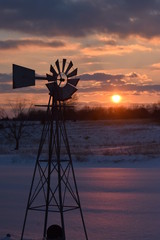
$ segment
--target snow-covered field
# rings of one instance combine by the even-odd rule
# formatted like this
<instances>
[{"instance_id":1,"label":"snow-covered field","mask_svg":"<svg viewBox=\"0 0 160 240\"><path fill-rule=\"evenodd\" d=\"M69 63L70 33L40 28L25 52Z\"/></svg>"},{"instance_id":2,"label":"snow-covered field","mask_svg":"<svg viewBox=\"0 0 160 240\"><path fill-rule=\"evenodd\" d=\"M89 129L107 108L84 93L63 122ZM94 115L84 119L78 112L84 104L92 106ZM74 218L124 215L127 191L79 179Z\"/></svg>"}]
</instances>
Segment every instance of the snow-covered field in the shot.
<instances>
[{"instance_id":1,"label":"snow-covered field","mask_svg":"<svg viewBox=\"0 0 160 240\"><path fill-rule=\"evenodd\" d=\"M160 165L159 157L160 155L160 125L155 123L143 120L127 121L103 121L69 122L66 123L67 130L72 156L75 164L79 166L114 167L138 167L142 166L147 167ZM15 145L14 140L5 139L0 129L0 159L1 163L24 163L28 164L35 161L41 133L42 125L38 123L34 124L34 125L27 127L27 134L20 142L20 148L18 152L14 151Z\"/></svg>"},{"instance_id":2,"label":"snow-covered field","mask_svg":"<svg viewBox=\"0 0 160 240\"><path fill-rule=\"evenodd\" d=\"M127 122L121 121L91 121L87 122L67 122L66 125L77 178L82 205L88 231L89 239L96 240L136 240L160 240L160 231L159 225L160 219L160 147L160 125L153 123L142 121L131 121ZM20 235L28 193L37 152L42 126L36 122L36 125L30 126L27 130L28 134L21 140L19 152L14 150L14 140L5 139L0 129L0 189L1 193L0 198L0 240L8 233L12 234L12 239L20 239ZM71 220L67 219L69 239L82 240L84 236L81 236L76 214L71 214ZM40 218L34 215L33 220L30 224L31 229L28 239L40 239L39 233Z\"/></svg>"}]
</instances>

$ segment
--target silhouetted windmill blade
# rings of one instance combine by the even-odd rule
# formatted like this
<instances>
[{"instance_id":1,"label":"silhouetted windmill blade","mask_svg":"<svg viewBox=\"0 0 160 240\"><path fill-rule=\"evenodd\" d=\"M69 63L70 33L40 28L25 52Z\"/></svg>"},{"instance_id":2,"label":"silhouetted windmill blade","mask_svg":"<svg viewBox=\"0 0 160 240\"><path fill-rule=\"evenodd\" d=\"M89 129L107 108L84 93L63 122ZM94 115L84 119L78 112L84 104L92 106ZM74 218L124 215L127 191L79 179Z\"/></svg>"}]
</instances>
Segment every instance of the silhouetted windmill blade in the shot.
<instances>
[{"instance_id":1,"label":"silhouetted windmill blade","mask_svg":"<svg viewBox=\"0 0 160 240\"><path fill-rule=\"evenodd\" d=\"M57 77L55 77L55 75L46 74L47 80L50 81L56 81Z\"/></svg>"},{"instance_id":2,"label":"silhouetted windmill blade","mask_svg":"<svg viewBox=\"0 0 160 240\"><path fill-rule=\"evenodd\" d=\"M69 71L73 66L73 64L71 60L65 72L66 76L67 75Z\"/></svg>"},{"instance_id":3,"label":"silhouetted windmill blade","mask_svg":"<svg viewBox=\"0 0 160 240\"><path fill-rule=\"evenodd\" d=\"M54 95L56 92L58 88L55 84L56 83L51 82L53 83L47 83L46 85L49 90L50 94L50 95Z\"/></svg>"},{"instance_id":4,"label":"silhouetted windmill blade","mask_svg":"<svg viewBox=\"0 0 160 240\"><path fill-rule=\"evenodd\" d=\"M66 63L66 59L63 59L62 70L63 73L65 68Z\"/></svg>"},{"instance_id":5,"label":"silhouetted windmill blade","mask_svg":"<svg viewBox=\"0 0 160 240\"><path fill-rule=\"evenodd\" d=\"M76 86L78 83L80 79L78 78L74 79L68 79L68 83L74 86Z\"/></svg>"},{"instance_id":6,"label":"silhouetted windmill blade","mask_svg":"<svg viewBox=\"0 0 160 240\"><path fill-rule=\"evenodd\" d=\"M53 81L52 83L50 83L46 84L46 85L50 92L50 95L55 97L57 100L62 101L68 100L73 94L74 93L78 90L77 89L76 87L71 85L68 83L62 88L57 86Z\"/></svg>"},{"instance_id":7,"label":"silhouetted windmill blade","mask_svg":"<svg viewBox=\"0 0 160 240\"><path fill-rule=\"evenodd\" d=\"M62 101L70 99L73 94L77 91L77 88L76 87L71 85L68 83L67 83L63 89L62 95L63 93L63 98L64 100Z\"/></svg>"},{"instance_id":8,"label":"silhouetted windmill blade","mask_svg":"<svg viewBox=\"0 0 160 240\"><path fill-rule=\"evenodd\" d=\"M77 75L77 73L78 69L76 69L78 68L74 69L71 73L67 74L68 79L69 78Z\"/></svg>"},{"instance_id":9,"label":"silhouetted windmill blade","mask_svg":"<svg viewBox=\"0 0 160 240\"><path fill-rule=\"evenodd\" d=\"M52 72L55 79L56 77L57 79L58 74L52 65L50 65L50 72Z\"/></svg>"},{"instance_id":10,"label":"silhouetted windmill blade","mask_svg":"<svg viewBox=\"0 0 160 240\"><path fill-rule=\"evenodd\" d=\"M59 61L58 59L55 63L58 71L58 75L59 74L61 73L60 68Z\"/></svg>"}]
</instances>

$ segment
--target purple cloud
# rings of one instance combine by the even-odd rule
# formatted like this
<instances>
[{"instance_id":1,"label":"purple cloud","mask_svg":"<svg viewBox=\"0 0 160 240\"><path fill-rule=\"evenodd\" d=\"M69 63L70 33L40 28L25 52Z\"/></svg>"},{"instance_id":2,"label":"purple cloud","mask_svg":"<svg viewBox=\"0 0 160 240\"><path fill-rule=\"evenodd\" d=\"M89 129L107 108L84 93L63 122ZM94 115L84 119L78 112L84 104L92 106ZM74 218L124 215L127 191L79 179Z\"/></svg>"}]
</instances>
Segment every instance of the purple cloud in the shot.
<instances>
[{"instance_id":1,"label":"purple cloud","mask_svg":"<svg viewBox=\"0 0 160 240\"><path fill-rule=\"evenodd\" d=\"M29 46L37 46L44 47L57 48L65 46L65 43L62 41L49 41L35 40L25 39L27 40L8 40L0 41L0 50L16 49L20 47Z\"/></svg>"},{"instance_id":2,"label":"purple cloud","mask_svg":"<svg viewBox=\"0 0 160 240\"><path fill-rule=\"evenodd\" d=\"M50 0L46 1L42 0L37 1L27 0L29 1L21 0L7 0L0 2L0 30L6 30L19 31L19 32L42 36L67 36L80 37L95 33L110 33L117 34L120 36L125 37L133 34L143 36L148 38L160 35L160 30L159 26L160 18L160 1L156 0L114 0L84 0L86 1L79 0L75 1L71 0ZM115 44L113 42L109 44Z\"/></svg>"}]
</instances>

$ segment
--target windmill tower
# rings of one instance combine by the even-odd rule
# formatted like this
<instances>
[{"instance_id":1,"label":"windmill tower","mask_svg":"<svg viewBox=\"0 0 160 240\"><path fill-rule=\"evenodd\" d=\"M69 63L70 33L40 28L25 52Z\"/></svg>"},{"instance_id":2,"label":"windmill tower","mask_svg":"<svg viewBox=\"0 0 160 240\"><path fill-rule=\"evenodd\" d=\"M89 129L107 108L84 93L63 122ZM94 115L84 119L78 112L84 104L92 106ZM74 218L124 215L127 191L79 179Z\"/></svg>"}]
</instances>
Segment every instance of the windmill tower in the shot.
<instances>
[{"instance_id":1,"label":"windmill tower","mask_svg":"<svg viewBox=\"0 0 160 240\"><path fill-rule=\"evenodd\" d=\"M84 232L84 239L88 240L88 238L84 220L74 171L65 123L63 114L64 102L69 99L77 90L76 86L80 78L76 78L77 74L77 68L73 70L73 64L71 60L68 64L65 58L62 62L56 61L54 68L51 64L50 69L51 74L48 74L44 77L36 76L34 70L22 67L23 66L13 65L13 88L17 88L31 86L35 85L35 80L47 80L48 82L46 85L49 91L49 99L46 114L46 120L44 124L39 145L37 156L27 204L24 220L21 237L23 239L28 219L28 215L29 211L35 211L43 212L43 224L42 235L45 239L48 226L49 215L54 218L54 214L58 213L59 222L61 226L63 234L63 240L67 239L65 228L65 213L71 211L78 209L81 219L82 225Z\"/></svg>"}]
</instances>

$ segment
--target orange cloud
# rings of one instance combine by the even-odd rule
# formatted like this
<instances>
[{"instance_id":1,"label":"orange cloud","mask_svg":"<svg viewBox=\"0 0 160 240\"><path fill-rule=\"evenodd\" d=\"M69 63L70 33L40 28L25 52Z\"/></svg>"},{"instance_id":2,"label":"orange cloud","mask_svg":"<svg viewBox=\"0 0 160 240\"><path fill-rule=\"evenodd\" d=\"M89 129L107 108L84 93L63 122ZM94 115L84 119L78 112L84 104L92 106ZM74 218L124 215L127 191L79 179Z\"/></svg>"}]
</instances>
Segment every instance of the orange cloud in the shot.
<instances>
[{"instance_id":1,"label":"orange cloud","mask_svg":"<svg viewBox=\"0 0 160 240\"><path fill-rule=\"evenodd\" d=\"M136 51L140 51L144 52L147 51L151 51L153 50L149 47L141 45L136 44L133 44L129 45L118 45L114 46L110 45L95 47L86 47L81 49L81 52L85 55L95 56L112 55L121 55L131 53Z\"/></svg>"},{"instance_id":2,"label":"orange cloud","mask_svg":"<svg viewBox=\"0 0 160 240\"><path fill-rule=\"evenodd\" d=\"M160 70L160 63L154 63L156 64L152 64L151 67L152 70Z\"/></svg>"}]
</instances>

